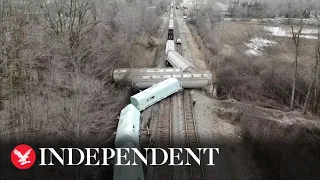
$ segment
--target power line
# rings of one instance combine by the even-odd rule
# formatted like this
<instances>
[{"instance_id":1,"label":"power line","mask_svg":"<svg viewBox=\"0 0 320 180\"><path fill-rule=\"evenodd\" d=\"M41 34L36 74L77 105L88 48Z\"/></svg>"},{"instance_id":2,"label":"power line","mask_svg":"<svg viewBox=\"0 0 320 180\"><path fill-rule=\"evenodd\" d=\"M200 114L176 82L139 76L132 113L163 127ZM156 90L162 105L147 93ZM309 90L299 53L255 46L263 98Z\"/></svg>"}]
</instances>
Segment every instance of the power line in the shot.
<instances>
[{"instance_id":1,"label":"power line","mask_svg":"<svg viewBox=\"0 0 320 180\"><path fill-rule=\"evenodd\" d=\"M261 83L276 97L285 107L287 107L290 111L290 107L289 109L286 104L281 100L282 99L278 97L264 82ZM249 70L261 80L261 78L249 67L246 63L242 63L246 65ZM242 62L244 61L240 58Z\"/></svg>"},{"instance_id":2,"label":"power line","mask_svg":"<svg viewBox=\"0 0 320 180\"><path fill-rule=\"evenodd\" d=\"M286 108L290 110L290 108L282 101L281 100L270 88L265 85L266 84L262 82L263 85L277 98ZM305 124L301 121L300 122L310 131L320 140L320 137L311 129ZM245 64L250 71L257 76L258 76L258 77L261 81L261 78L249 67L246 63L242 63ZM282 89L277 83L276 84ZM240 58L242 62L244 61ZM285 92L284 89L283 91Z\"/></svg>"},{"instance_id":3,"label":"power line","mask_svg":"<svg viewBox=\"0 0 320 180\"><path fill-rule=\"evenodd\" d=\"M273 72L283 79L292 86L292 83L288 80L275 71ZM306 97L308 96L303 92L303 91L296 87L295 89L296 89ZM256 66L261 70L263 69L257 64L253 61L251 62ZM319 104L314 100L310 97L309 98L310 100L319 106L320 106L320 104Z\"/></svg>"}]
</instances>

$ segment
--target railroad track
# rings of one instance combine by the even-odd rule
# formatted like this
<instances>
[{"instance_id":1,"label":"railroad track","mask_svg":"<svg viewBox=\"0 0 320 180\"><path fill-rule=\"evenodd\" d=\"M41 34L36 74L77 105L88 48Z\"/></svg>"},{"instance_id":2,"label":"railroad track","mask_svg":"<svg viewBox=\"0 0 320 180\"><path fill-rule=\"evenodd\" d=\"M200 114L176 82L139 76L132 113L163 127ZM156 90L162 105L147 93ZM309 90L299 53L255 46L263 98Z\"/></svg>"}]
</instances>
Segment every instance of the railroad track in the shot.
<instances>
[{"instance_id":1,"label":"railroad track","mask_svg":"<svg viewBox=\"0 0 320 180\"><path fill-rule=\"evenodd\" d=\"M171 97L167 97L167 98L161 101L158 120L158 129L159 127L158 133L159 131L158 138L159 136L158 143L160 144L156 144L160 147L166 149L170 147L171 147L171 129L172 121L171 123L172 115ZM162 166L158 166L155 174L154 179L161 180L170 180L171 176L171 173L170 168L167 164ZM163 159L162 157L158 157L159 161ZM157 161L158 163L158 158Z\"/></svg>"},{"instance_id":2,"label":"railroad track","mask_svg":"<svg viewBox=\"0 0 320 180\"><path fill-rule=\"evenodd\" d=\"M187 141L189 149L190 147L195 153L196 151L199 146L199 143L195 124L194 117L193 108L190 91L189 90L185 90L183 94L183 100L184 114L184 118L186 129ZM204 171L202 165L199 166L195 161L191 161L190 172L190 179L193 180L204 180Z\"/></svg>"}]
</instances>

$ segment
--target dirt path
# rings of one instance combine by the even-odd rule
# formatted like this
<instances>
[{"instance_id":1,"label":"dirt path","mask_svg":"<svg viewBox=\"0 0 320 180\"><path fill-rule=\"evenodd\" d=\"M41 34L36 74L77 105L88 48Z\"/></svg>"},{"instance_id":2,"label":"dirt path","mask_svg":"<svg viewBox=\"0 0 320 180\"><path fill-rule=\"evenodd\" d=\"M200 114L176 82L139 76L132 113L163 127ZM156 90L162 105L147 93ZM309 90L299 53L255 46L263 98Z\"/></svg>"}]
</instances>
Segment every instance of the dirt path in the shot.
<instances>
[{"instance_id":1,"label":"dirt path","mask_svg":"<svg viewBox=\"0 0 320 180\"><path fill-rule=\"evenodd\" d=\"M182 36L182 43L183 53L184 57L190 61L196 66L198 70L206 70L205 59L203 53L199 50L198 46L193 37L185 21L182 17L182 15L180 11L176 11L177 13L177 22L179 27L180 33L181 38Z\"/></svg>"}]
</instances>

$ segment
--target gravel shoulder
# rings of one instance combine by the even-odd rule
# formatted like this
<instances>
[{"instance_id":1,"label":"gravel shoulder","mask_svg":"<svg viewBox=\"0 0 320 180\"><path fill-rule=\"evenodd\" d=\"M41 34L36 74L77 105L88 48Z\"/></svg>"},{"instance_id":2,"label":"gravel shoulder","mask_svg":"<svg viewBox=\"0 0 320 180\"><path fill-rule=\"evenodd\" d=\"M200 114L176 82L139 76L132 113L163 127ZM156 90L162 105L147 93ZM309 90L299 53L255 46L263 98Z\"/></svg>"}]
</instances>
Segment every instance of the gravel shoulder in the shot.
<instances>
[{"instance_id":1,"label":"gravel shoulder","mask_svg":"<svg viewBox=\"0 0 320 180\"><path fill-rule=\"evenodd\" d=\"M219 101L212 99L210 99L199 91L193 90L192 93L192 97L196 99L196 103L194 107L195 115L196 126L199 140L202 147L209 147L220 148L220 154L216 156L215 161L216 166L204 166L205 176L206 174L206 179L233 180L238 179L259 179L260 175L252 158L247 148L242 143L243 139L240 132L241 131L240 127L234 124L230 123L230 120L221 119L218 115L213 112L215 108L219 103ZM206 155L204 159L209 159Z\"/></svg>"},{"instance_id":2,"label":"gravel shoulder","mask_svg":"<svg viewBox=\"0 0 320 180\"><path fill-rule=\"evenodd\" d=\"M177 13L177 21L182 39L182 46L184 57L190 61L196 66L198 70L206 70L205 59L203 54L199 49L199 48L192 35L185 21L182 17L182 13L180 11L176 11Z\"/></svg>"}]
</instances>

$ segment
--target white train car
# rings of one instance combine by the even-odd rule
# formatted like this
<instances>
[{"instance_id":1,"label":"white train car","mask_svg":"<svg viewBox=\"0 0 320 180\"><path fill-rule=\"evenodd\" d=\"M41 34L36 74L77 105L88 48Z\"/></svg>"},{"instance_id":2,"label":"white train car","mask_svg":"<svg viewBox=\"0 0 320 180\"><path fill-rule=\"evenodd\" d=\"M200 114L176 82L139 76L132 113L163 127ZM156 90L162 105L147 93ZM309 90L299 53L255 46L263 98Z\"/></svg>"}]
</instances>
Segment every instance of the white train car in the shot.
<instances>
[{"instance_id":1,"label":"white train car","mask_svg":"<svg viewBox=\"0 0 320 180\"><path fill-rule=\"evenodd\" d=\"M169 22L169 29L174 29L174 23L173 19L170 19Z\"/></svg>"},{"instance_id":2,"label":"white train car","mask_svg":"<svg viewBox=\"0 0 320 180\"><path fill-rule=\"evenodd\" d=\"M180 82L175 78L168 78L168 79L153 85L147 89L146 89L135 95L130 97L131 104L132 104L140 111L142 111L154 104L175 93L182 90L182 88Z\"/></svg>"},{"instance_id":3,"label":"white train car","mask_svg":"<svg viewBox=\"0 0 320 180\"><path fill-rule=\"evenodd\" d=\"M184 72L195 72L197 69L192 63L187 60L177 52L175 51L169 51L167 57L168 62L175 68L180 69Z\"/></svg>"},{"instance_id":4,"label":"white train car","mask_svg":"<svg viewBox=\"0 0 320 180\"><path fill-rule=\"evenodd\" d=\"M170 40L174 40L174 23L173 19L170 19L169 22L168 34L168 38L166 39Z\"/></svg>"},{"instance_id":5,"label":"white train car","mask_svg":"<svg viewBox=\"0 0 320 180\"><path fill-rule=\"evenodd\" d=\"M140 111L137 110L136 107L129 103L125 108L121 110L120 117L118 124L116 136L114 144L116 148L135 148L140 149L139 135L141 119ZM127 152L127 160L133 162L134 158L135 158L137 165L133 166L119 165L115 165L113 169L113 180L144 180L144 174L143 165L140 159L135 157L135 153L132 151ZM116 157L115 159L115 164L120 163ZM121 164L126 164L126 159L125 162L121 162ZM124 159L119 159L122 160Z\"/></svg>"},{"instance_id":6,"label":"white train car","mask_svg":"<svg viewBox=\"0 0 320 180\"><path fill-rule=\"evenodd\" d=\"M114 81L118 81L128 79L126 80L131 80L139 76L146 76L165 75L169 75L174 74L181 73L181 71L180 69L168 68L118 68L120 69L115 69L112 74L113 78Z\"/></svg>"},{"instance_id":7,"label":"white train car","mask_svg":"<svg viewBox=\"0 0 320 180\"><path fill-rule=\"evenodd\" d=\"M116 136L115 141L115 147L119 148L123 146L123 144L130 142L134 144L135 144L136 148L140 146L139 141L140 121L141 121L140 116L140 111L137 110L136 107L131 104L130 104L125 107L125 108L121 110L120 117L118 124Z\"/></svg>"},{"instance_id":8,"label":"white train car","mask_svg":"<svg viewBox=\"0 0 320 180\"><path fill-rule=\"evenodd\" d=\"M168 40L166 44L166 52L165 50L166 54L168 54L169 51L175 51L175 45L174 40Z\"/></svg>"},{"instance_id":9,"label":"white train car","mask_svg":"<svg viewBox=\"0 0 320 180\"><path fill-rule=\"evenodd\" d=\"M120 163L122 164L126 164L127 162L127 160L131 162L135 161L138 164L136 165L114 165L113 172L113 180L144 180L144 174L143 165L140 158L134 157L136 156L134 152L130 149L132 148L136 148L134 144L129 142L123 145L122 148L128 148L131 150L127 153L126 154L126 160L124 160L124 158L119 159L125 161ZM118 158L114 158L115 160L115 164L119 163L118 162ZM117 150L115 156L115 157L119 156Z\"/></svg>"},{"instance_id":10,"label":"white train car","mask_svg":"<svg viewBox=\"0 0 320 180\"><path fill-rule=\"evenodd\" d=\"M140 89L144 89L150 87L154 84L158 83L168 78L174 78L178 79L183 89L184 88L204 88L209 86L213 84L214 80L214 79L210 71L202 71L204 72L188 73L178 73L171 75L167 75L145 76L141 76L137 77L134 79L132 79L132 84L138 88Z\"/></svg>"}]
</instances>

